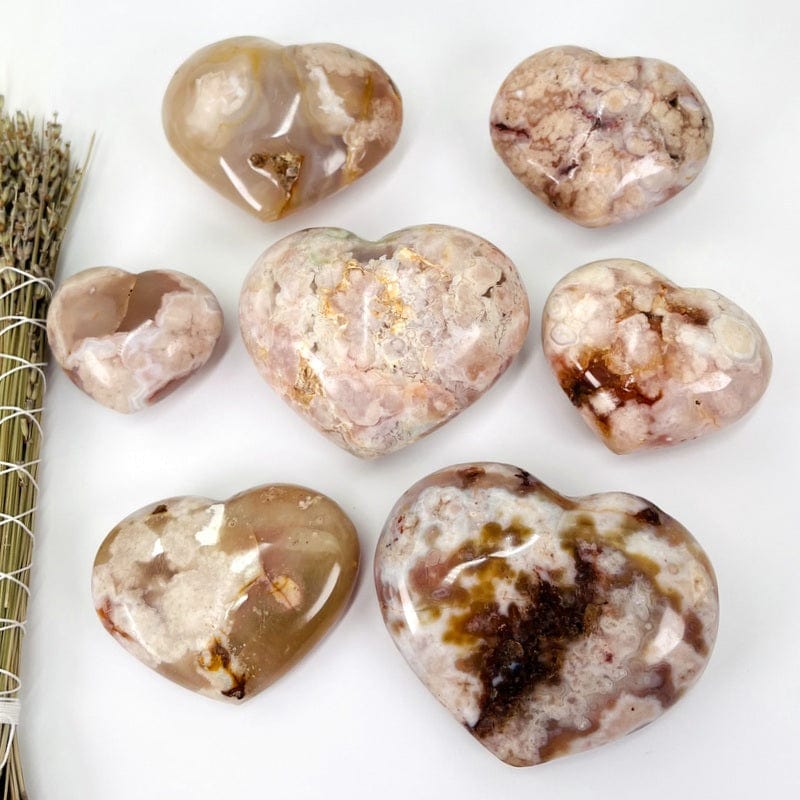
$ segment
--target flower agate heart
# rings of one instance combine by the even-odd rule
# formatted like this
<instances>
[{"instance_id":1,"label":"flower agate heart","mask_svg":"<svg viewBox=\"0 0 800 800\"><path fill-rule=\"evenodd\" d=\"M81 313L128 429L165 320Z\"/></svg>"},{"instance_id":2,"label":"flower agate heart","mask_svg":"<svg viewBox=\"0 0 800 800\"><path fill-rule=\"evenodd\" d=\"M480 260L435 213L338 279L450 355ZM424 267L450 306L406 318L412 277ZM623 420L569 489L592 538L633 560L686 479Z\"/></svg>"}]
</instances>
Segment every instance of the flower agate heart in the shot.
<instances>
[{"instance_id":1,"label":"flower agate heart","mask_svg":"<svg viewBox=\"0 0 800 800\"><path fill-rule=\"evenodd\" d=\"M55 359L74 383L96 401L114 410L125 413L135 412L165 397L208 360L222 331L223 316L217 300L207 287L192 277L174 271L156 270L133 274L110 266L84 270L67 279L55 293L48 314L46 334Z\"/></svg>"},{"instance_id":2,"label":"flower agate heart","mask_svg":"<svg viewBox=\"0 0 800 800\"><path fill-rule=\"evenodd\" d=\"M730 300L710 290L681 288L647 265L633 260L615 259L590 263L569 273L553 289L545 305L542 321L543 349L563 390L601 440L616 454L680 443L719 429L741 418L762 396L770 379L772 359L766 339L754 320Z\"/></svg>"},{"instance_id":3,"label":"flower agate heart","mask_svg":"<svg viewBox=\"0 0 800 800\"><path fill-rule=\"evenodd\" d=\"M379 540L375 557L375 580L383 616L394 642L422 682L468 731L501 760L516 766L534 765L564 755L584 751L616 739L653 721L696 681L706 665L715 640L718 618L718 597L714 573L705 553L682 526L644 499L616 492L573 499L561 496L519 468L501 464L481 463L449 467L420 480L395 504Z\"/></svg>"},{"instance_id":4,"label":"flower agate heart","mask_svg":"<svg viewBox=\"0 0 800 800\"><path fill-rule=\"evenodd\" d=\"M492 244L466 231L441 225L425 225L402 230L371 243L346 231L332 228L311 229L290 235L269 248L256 263L245 282L240 301L240 325L245 344L262 375L288 403L336 443L359 456L369 458L397 450L437 428L472 403L496 381L522 346L530 320L527 296L514 264Z\"/></svg>"},{"instance_id":5,"label":"flower agate heart","mask_svg":"<svg viewBox=\"0 0 800 800\"><path fill-rule=\"evenodd\" d=\"M656 59L636 58L610 59L578 47L557 47L539 52L519 64L504 80L491 109L491 134L494 148L515 176L537 196L569 219L588 227L604 226L635 218L672 197L691 183L703 168L711 145L713 130L710 111L698 91L677 68Z\"/></svg>"},{"instance_id":6,"label":"flower agate heart","mask_svg":"<svg viewBox=\"0 0 800 800\"><path fill-rule=\"evenodd\" d=\"M265 689L307 653L344 612L358 571L359 547L354 525L332 500L312 490L286 485L263 485L220 502L194 497L173 498L145 507L119 523L100 546L93 569L92 588L95 606L102 623L119 643L148 666L185 687L216 699L242 701Z\"/></svg>"},{"instance_id":7,"label":"flower agate heart","mask_svg":"<svg viewBox=\"0 0 800 800\"><path fill-rule=\"evenodd\" d=\"M196 52L180 67L168 86L163 103L163 121L167 138L178 155L198 175L221 194L267 222L310 205L348 185L380 162L397 142L402 122L402 103L395 85L379 65L361 54L332 43L284 47L256 37L240 37L217 42Z\"/></svg>"}]
</instances>

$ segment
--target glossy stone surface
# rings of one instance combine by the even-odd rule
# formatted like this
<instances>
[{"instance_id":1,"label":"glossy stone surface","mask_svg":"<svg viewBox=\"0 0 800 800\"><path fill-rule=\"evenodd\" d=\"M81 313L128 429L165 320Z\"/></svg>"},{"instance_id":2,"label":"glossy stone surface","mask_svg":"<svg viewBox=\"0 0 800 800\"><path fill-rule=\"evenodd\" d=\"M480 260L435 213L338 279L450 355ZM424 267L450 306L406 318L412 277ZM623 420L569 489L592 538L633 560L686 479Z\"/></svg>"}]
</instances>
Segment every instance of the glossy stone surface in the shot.
<instances>
[{"instance_id":1,"label":"glossy stone surface","mask_svg":"<svg viewBox=\"0 0 800 800\"><path fill-rule=\"evenodd\" d=\"M312 490L290 485L263 485L237 495L223 503L199 497L172 498L147 506L126 518L112 530L99 549L93 569L92 590L96 610L104 626L122 646L154 670L185 687L219 700L245 701L271 684L307 653L344 612L358 571L359 547L355 529L345 514L332 500Z\"/></svg>"},{"instance_id":2,"label":"glossy stone surface","mask_svg":"<svg viewBox=\"0 0 800 800\"><path fill-rule=\"evenodd\" d=\"M278 219L336 192L374 167L393 147L399 135L402 121L402 104L398 90L380 66L365 56L336 44L315 44L283 47L267 40L253 37L240 37L221 41L201 49L184 62L170 82L163 103L163 121L167 137L174 150L197 175L229 199L266 221Z\"/></svg>"},{"instance_id":3,"label":"glossy stone surface","mask_svg":"<svg viewBox=\"0 0 800 800\"><path fill-rule=\"evenodd\" d=\"M590 426L612 451L619 453L680 443L720 429L742 417L762 396L770 379L772 359L766 339L754 320L733 302L711 290L681 288L647 265L633 260L615 259L590 263L569 273L555 286L545 305L542 321L543 349L562 388Z\"/></svg>"},{"instance_id":4,"label":"glossy stone surface","mask_svg":"<svg viewBox=\"0 0 800 800\"><path fill-rule=\"evenodd\" d=\"M518 467L489 463L459 465L436 472L414 485L394 506L378 543L375 558L376 587L387 628L409 665L438 700L494 755L513 766L529 766L608 743L653 721L697 680L709 659L717 631L718 599L714 572L703 550L682 526L646 500L621 492L579 498L563 497Z\"/></svg>"},{"instance_id":5,"label":"glossy stone surface","mask_svg":"<svg viewBox=\"0 0 800 800\"><path fill-rule=\"evenodd\" d=\"M240 300L240 323L245 344L262 375L288 403L337 444L365 459L397 450L437 428L473 402L497 380L521 347L530 321L526 294L514 264L491 243L463 230L440 225L425 225L397 231L376 242L367 242L342 229L318 228L291 234L268 249L256 263L245 282Z\"/></svg>"},{"instance_id":6,"label":"glossy stone surface","mask_svg":"<svg viewBox=\"0 0 800 800\"><path fill-rule=\"evenodd\" d=\"M168 270L155 270L134 274L111 267L99 267L83 271L67 279L54 294L47 320L48 340L55 359L73 382L95 400L112 409L125 413L137 411L165 397L208 360L223 329L223 316L216 298L205 285L185 274Z\"/></svg>"},{"instance_id":7,"label":"glossy stone surface","mask_svg":"<svg viewBox=\"0 0 800 800\"><path fill-rule=\"evenodd\" d=\"M669 199L690 184L705 165L714 131L710 111L699 92L678 69L664 62L647 58L608 58L579 47L556 47L539 52L519 64L504 80L491 109L491 134L494 148L515 176L540 199L572 221L592 228L633 219Z\"/></svg>"}]
</instances>

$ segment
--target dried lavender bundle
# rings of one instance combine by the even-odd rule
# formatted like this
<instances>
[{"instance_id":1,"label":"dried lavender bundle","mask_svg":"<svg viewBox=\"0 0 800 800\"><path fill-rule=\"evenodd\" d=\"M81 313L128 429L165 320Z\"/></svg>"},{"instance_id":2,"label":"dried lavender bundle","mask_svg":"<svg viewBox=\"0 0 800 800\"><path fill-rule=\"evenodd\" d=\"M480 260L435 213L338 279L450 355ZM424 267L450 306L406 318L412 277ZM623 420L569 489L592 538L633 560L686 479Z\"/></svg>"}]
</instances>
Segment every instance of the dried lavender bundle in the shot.
<instances>
[{"instance_id":1,"label":"dried lavender bundle","mask_svg":"<svg viewBox=\"0 0 800 800\"><path fill-rule=\"evenodd\" d=\"M56 119L40 124L20 113L7 114L0 94L0 547L0 798L18 800L27 796L15 733L19 715L19 659L28 603L34 520L38 492L37 477L42 433L40 423L45 384L45 320L64 232L83 172L71 161L69 144L64 142Z\"/></svg>"}]
</instances>

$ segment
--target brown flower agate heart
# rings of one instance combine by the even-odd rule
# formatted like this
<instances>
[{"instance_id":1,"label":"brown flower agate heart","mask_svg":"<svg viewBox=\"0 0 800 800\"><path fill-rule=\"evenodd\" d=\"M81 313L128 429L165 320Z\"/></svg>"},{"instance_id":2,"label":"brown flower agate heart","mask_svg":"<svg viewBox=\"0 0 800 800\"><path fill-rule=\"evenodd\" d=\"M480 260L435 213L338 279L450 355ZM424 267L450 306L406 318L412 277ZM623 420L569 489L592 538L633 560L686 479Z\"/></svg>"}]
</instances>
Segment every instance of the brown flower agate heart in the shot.
<instances>
[{"instance_id":1,"label":"brown flower agate heart","mask_svg":"<svg viewBox=\"0 0 800 800\"><path fill-rule=\"evenodd\" d=\"M284 47L258 37L239 37L218 42L196 52L178 70L169 84L163 103L163 124L171 146L191 169L221 194L264 220L276 220L336 192L374 167L394 147L402 124L402 103L395 85L379 65L359 53L334 44L315 44Z\"/></svg>"},{"instance_id":2,"label":"brown flower agate heart","mask_svg":"<svg viewBox=\"0 0 800 800\"><path fill-rule=\"evenodd\" d=\"M379 540L375 557L375 580L385 623L398 648L424 684L470 733L499 758L514 766L532 765L608 743L653 721L695 683L707 664L717 633L718 599L715 575L706 555L686 529L649 502L629 494L611 493L571 499L560 495L523 470L508 465L485 463L455 466L435 473L415 484L395 505Z\"/></svg>"},{"instance_id":3,"label":"brown flower agate heart","mask_svg":"<svg viewBox=\"0 0 800 800\"><path fill-rule=\"evenodd\" d=\"M542 321L543 349L562 388L592 429L610 449L617 453L677 444L720 429L744 416L765 392L771 374L772 358L766 339L755 321L740 307L712 290L681 288L644 263L623 259L593 262L569 273L555 286L545 305Z\"/></svg>"},{"instance_id":4,"label":"brown flower agate heart","mask_svg":"<svg viewBox=\"0 0 800 800\"><path fill-rule=\"evenodd\" d=\"M99 549L93 569L92 590L96 611L107 630L130 652L156 671L185 687L216 699L242 701L265 689L305 655L343 613L355 581L359 560L359 545L353 524L332 500L312 490L286 485L261 485L221 503L198 497L172 498L143 508L114 527Z\"/></svg>"},{"instance_id":5,"label":"brown flower agate heart","mask_svg":"<svg viewBox=\"0 0 800 800\"><path fill-rule=\"evenodd\" d=\"M133 274L110 266L84 270L66 280L54 295L47 318L47 336L55 359L73 382L95 400L114 410L126 413L137 411L165 397L208 360L222 331L223 317L217 300L205 285L185 274L166 270L156 270Z\"/></svg>"},{"instance_id":6,"label":"brown flower agate heart","mask_svg":"<svg viewBox=\"0 0 800 800\"><path fill-rule=\"evenodd\" d=\"M515 176L543 201L576 223L592 228L629 220L668 200L691 183L705 165L713 133L711 113L699 92L678 69L662 61L645 58L609 59L579 47L556 47L539 52L519 64L505 79L491 109L491 134L494 148Z\"/></svg>"},{"instance_id":7,"label":"brown flower agate heart","mask_svg":"<svg viewBox=\"0 0 800 800\"><path fill-rule=\"evenodd\" d=\"M376 242L367 242L344 230L329 228L310 229L290 235L269 248L256 263L245 282L240 300L240 325L246 347L262 375L287 402L336 443L358 456L369 458L395 451L437 428L480 397L497 380L522 346L529 324L527 295L513 263L493 245L472 233L441 225L427 225L400 230Z\"/></svg>"}]
</instances>

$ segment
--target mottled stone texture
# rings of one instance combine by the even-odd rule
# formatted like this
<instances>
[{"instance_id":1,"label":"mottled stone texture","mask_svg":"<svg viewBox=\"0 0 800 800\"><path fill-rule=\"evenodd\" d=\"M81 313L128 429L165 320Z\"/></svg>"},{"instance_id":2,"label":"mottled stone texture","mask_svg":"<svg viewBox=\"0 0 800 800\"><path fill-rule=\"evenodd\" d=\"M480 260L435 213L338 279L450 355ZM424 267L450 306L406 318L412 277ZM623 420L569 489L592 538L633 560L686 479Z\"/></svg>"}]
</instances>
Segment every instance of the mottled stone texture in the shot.
<instances>
[{"instance_id":1,"label":"mottled stone texture","mask_svg":"<svg viewBox=\"0 0 800 800\"><path fill-rule=\"evenodd\" d=\"M368 458L392 452L425 435L454 416L485 392L509 365L523 343L529 322L529 309L524 287L512 262L492 244L469 232L440 225L425 225L399 231L373 243L340 229L322 228L303 231L284 238L261 255L245 282L240 301L240 320L243 339L260 372L280 395L333 441L357 455Z\"/></svg>"},{"instance_id":2,"label":"mottled stone texture","mask_svg":"<svg viewBox=\"0 0 800 800\"><path fill-rule=\"evenodd\" d=\"M393 147L400 133L403 106L397 88L379 65L359 53L334 44L316 44L284 47L260 38L240 37L215 43L196 52L179 68L169 85L163 102L163 121L168 141L187 165L206 182L229 199L266 221L275 220L338 191L374 167Z\"/></svg>"},{"instance_id":3,"label":"mottled stone texture","mask_svg":"<svg viewBox=\"0 0 800 800\"><path fill-rule=\"evenodd\" d=\"M714 571L702 549L682 526L650 503L630 494L612 493L573 499L561 496L518 467L481 463L455 466L430 475L412 487L394 506L378 543L375 559L375 582L385 622L398 648L422 681L467 730L500 759L514 766L533 765L610 742L654 720L698 679L710 656L717 630L718 600Z\"/></svg>"},{"instance_id":4,"label":"mottled stone texture","mask_svg":"<svg viewBox=\"0 0 800 800\"><path fill-rule=\"evenodd\" d=\"M680 443L719 429L742 417L761 397L769 382L772 360L767 341L755 321L733 302L711 290L681 288L647 265L632 260L614 259L590 263L569 273L554 288L546 303L542 320L543 349L562 388L590 426L612 451L619 453Z\"/></svg>"},{"instance_id":5,"label":"mottled stone texture","mask_svg":"<svg viewBox=\"0 0 800 800\"><path fill-rule=\"evenodd\" d=\"M243 701L266 688L306 654L343 613L355 581L359 559L358 538L350 520L332 500L312 490L290 485L263 485L221 502L195 497L171 498L141 509L115 526L98 551L92 577L93 598L100 620L119 643L148 666L185 687L219 700Z\"/></svg>"},{"instance_id":6,"label":"mottled stone texture","mask_svg":"<svg viewBox=\"0 0 800 800\"><path fill-rule=\"evenodd\" d=\"M74 383L91 397L109 408L125 413L137 411L165 397L208 360L222 331L223 317L217 300L208 288L193 278L175 271L157 270L134 274L112 267L99 267L83 271L66 280L54 295L47 319L48 340L55 359Z\"/></svg>"},{"instance_id":7,"label":"mottled stone texture","mask_svg":"<svg viewBox=\"0 0 800 800\"><path fill-rule=\"evenodd\" d=\"M494 147L514 175L539 198L571 220L590 228L629 220L668 200L692 182L704 165L710 149L713 132L711 114L700 93L677 68L658 60L642 58L610 59L578 47L558 47L539 52L519 64L503 82L491 109L491 134Z\"/></svg>"}]
</instances>

